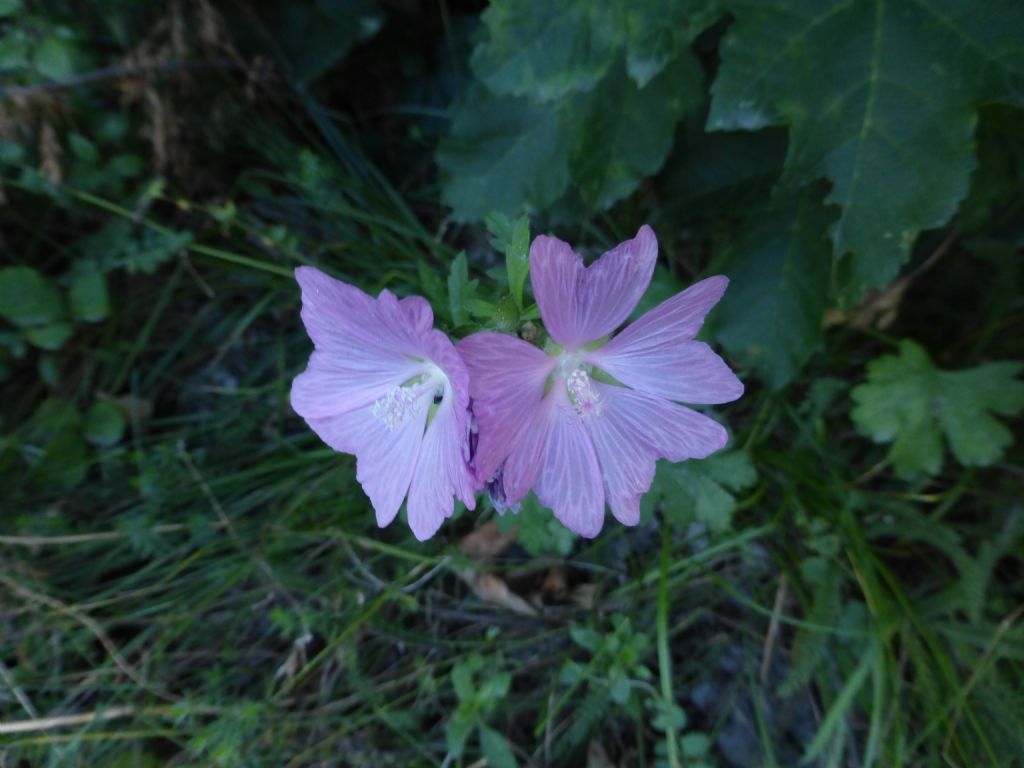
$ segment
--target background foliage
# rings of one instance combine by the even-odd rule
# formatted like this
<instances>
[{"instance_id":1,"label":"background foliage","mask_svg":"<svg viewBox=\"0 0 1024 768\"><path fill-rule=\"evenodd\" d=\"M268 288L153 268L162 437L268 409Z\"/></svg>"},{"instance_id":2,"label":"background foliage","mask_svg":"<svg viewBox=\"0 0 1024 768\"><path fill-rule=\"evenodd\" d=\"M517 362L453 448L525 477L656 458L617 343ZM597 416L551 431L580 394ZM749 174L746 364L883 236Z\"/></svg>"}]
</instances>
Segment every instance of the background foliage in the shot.
<instances>
[{"instance_id":1,"label":"background foliage","mask_svg":"<svg viewBox=\"0 0 1024 768\"><path fill-rule=\"evenodd\" d=\"M493 766L1024 765L1024 505L1022 499L1024 148L1024 6L1010 0L773 0L376 3L371 0L104 2L0 0L0 693L0 765L489 765ZM378 532L349 458L324 448L288 407L288 386L309 355L291 269L310 262L365 288L427 295L443 328L456 337L482 327L538 334L524 257L531 234L554 231L594 257L647 221L657 230L663 257L642 310L706 274L727 273L732 285L704 332L741 372L748 394L719 413L733 436L728 450L704 461L660 466L638 528L611 526L595 542L576 539L530 498L517 515L460 515L423 547L400 524Z\"/></svg>"}]
</instances>

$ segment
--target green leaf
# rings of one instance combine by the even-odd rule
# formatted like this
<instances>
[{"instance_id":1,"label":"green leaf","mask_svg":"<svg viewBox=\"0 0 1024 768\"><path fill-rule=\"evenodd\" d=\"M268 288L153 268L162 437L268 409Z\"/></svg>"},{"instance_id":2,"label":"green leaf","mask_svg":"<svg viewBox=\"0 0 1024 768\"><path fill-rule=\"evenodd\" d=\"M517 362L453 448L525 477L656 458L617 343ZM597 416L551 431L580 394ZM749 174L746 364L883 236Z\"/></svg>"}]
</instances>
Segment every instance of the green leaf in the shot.
<instances>
[{"instance_id":1,"label":"green leaf","mask_svg":"<svg viewBox=\"0 0 1024 768\"><path fill-rule=\"evenodd\" d=\"M755 129L783 122L791 126L785 180L799 185L823 176L834 182L827 201L841 206L841 214L831 230L838 277L848 302L868 288L882 286L896 275L919 231L944 225L964 196L974 161L973 138L978 105L988 101L1010 100L1020 104L1024 90L1024 61L1019 34L1024 25L1024 5L1014 0L986 2L983 14L974 0L921 0L910 3L888 3L883 0L737 0L729 5L737 20L722 43L722 65L713 87L708 129Z\"/></svg>"},{"instance_id":2,"label":"green leaf","mask_svg":"<svg viewBox=\"0 0 1024 768\"><path fill-rule=\"evenodd\" d=\"M569 186L568 154L572 140L560 112L549 105L538 106L524 99L495 97L479 86L469 89L453 119L449 135L440 144L436 159L441 172L443 202L454 209L455 217L461 220L480 220L493 210L515 216L525 208L542 209L555 202Z\"/></svg>"},{"instance_id":3,"label":"green leaf","mask_svg":"<svg viewBox=\"0 0 1024 768\"><path fill-rule=\"evenodd\" d=\"M498 528L504 534L518 527L517 542L531 555L537 556L552 554L564 557L570 552L576 539L576 535L570 531L557 520L550 511L541 506L532 492L520 502L518 511L514 513L508 512L498 518Z\"/></svg>"},{"instance_id":4,"label":"green leaf","mask_svg":"<svg viewBox=\"0 0 1024 768\"><path fill-rule=\"evenodd\" d=\"M49 79L56 80L63 80L74 74L73 45L69 35L61 33L65 31L59 29L45 36L38 44L33 55L33 65L40 74Z\"/></svg>"},{"instance_id":5,"label":"green leaf","mask_svg":"<svg viewBox=\"0 0 1024 768\"><path fill-rule=\"evenodd\" d=\"M26 438L41 448L33 457L28 475L35 486L42 488L67 488L75 486L84 479L87 469L87 453L85 444L79 433L80 417L72 404L66 400L51 398L42 402L27 424Z\"/></svg>"},{"instance_id":6,"label":"green leaf","mask_svg":"<svg viewBox=\"0 0 1024 768\"><path fill-rule=\"evenodd\" d=\"M624 3L627 50L627 67L630 76L641 88L659 73L671 59L687 48L695 37L724 13L721 4L713 0L663 0L657 3Z\"/></svg>"},{"instance_id":7,"label":"green leaf","mask_svg":"<svg viewBox=\"0 0 1024 768\"><path fill-rule=\"evenodd\" d=\"M32 483L40 488L46 489L55 487L70 488L79 484L85 477L88 467L86 446L80 435L69 430L57 434L45 447L43 452L34 462L29 472Z\"/></svg>"},{"instance_id":8,"label":"green leaf","mask_svg":"<svg viewBox=\"0 0 1024 768\"><path fill-rule=\"evenodd\" d=\"M0 0L0 17L12 16L20 10L21 6L21 0Z\"/></svg>"},{"instance_id":9,"label":"green leaf","mask_svg":"<svg viewBox=\"0 0 1024 768\"><path fill-rule=\"evenodd\" d=\"M463 713L460 707L446 723L446 746L452 757L457 759L461 756L465 748L465 744L476 723L476 719Z\"/></svg>"},{"instance_id":10,"label":"green leaf","mask_svg":"<svg viewBox=\"0 0 1024 768\"><path fill-rule=\"evenodd\" d=\"M20 327L39 326L56 321L64 317L64 305L60 293L50 280L36 270L29 267L7 267L0 270L0 316Z\"/></svg>"},{"instance_id":11,"label":"green leaf","mask_svg":"<svg viewBox=\"0 0 1024 768\"><path fill-rule=\"evenodd\" d=\"M509 289L517 308L521 310L523 306L523 291L526 278L529 273L529 264L528 255L530 240L529 218L525 214L513 222L501 212L493 212L485 218L485 223L493 238L491 244L505 255Z\"/></svg>"},{"instance_id":12,"label":"green leaf","mask_svg":"<svg viewBox=\"0 0 1024 768\"><path fill-rule=\"evenodd\" d=\"M98 269L77 275L74 279L69 290L69 299L71 314L74 319L89 322L97 322L103 320L109 312L109 303L105 276Z\"/></svg>"},{"instance_id":13,"label":"green leaf","mask_svg":"<svg viewBox=\"0 0 1024 768\"><path fill-rule=\"evenodd\" d=\"M703 99L703 74L699 65L688 52L674 60L642 89L628 77L624 65L617 64L580 109L583 116L569 159L571 175L585 201L595 208L605 208L634 191L642 179L655 173L660 169L671 148L676 127L683 115L699 106Z\"/></svg>"},{"instance_id":14,"label":"green leaf","mask_svg":"<svg viewBox=\"0 0 1024 768\"><path fill-rule=\"evenodd\" d=\"M490 768L516 768L517 764L514 754L504 736L488 726L481 724L479 730L480 734L481 748Z\"/></svg>"},{"instance_id":15,"label":"green leaf","mask_svg":"<svg viewBox=\"0 0 1024 768\"><path fill-rule=\"evenodd\" d=\"M125 268L130 273L141 272L145 274L153 274L158 267L191 244L193 237L191 232L170 231L166 234L147 229L142 233L139 241L126 243L126 259Z\"/></svg>"},{"instance_id":16,"label":"green leaf","mask_svg":"<svg viewBox=\"0 0 1024 768\"><path fill-rule=\"evenodd\" d=\"M122 437L125 429L126 421L120 409L113 403L108 400L100 400L93 404L85 414L83 426L83 434L88 442L99 447L108 447L116 444Z\"/></svg>"},{"instance_id":17,"label":"green leaf","mask_svg":"<svg viewBox=\"0 0 1024 768\"><path fill-rule=\"evenodd\" d=\"M795 377L810 357L822 347L822 318L828 302L830 248L825 238L825 232L832 215L820 205L820 194L806 190L799 194L764 207L749 220L729 250L727 271L731 279L730 286L714 317L715 336L728 351L746 365L754 367L772 388L779 389Z\"/></svg>"},{"instance_id":18,"label":"green leaf","mask_svg":"<svg viewBox=\"0 0 1024 768\"><path fill-rule=\"evenodd\" d=\"M480 16L488 34L487 39L475 48L471 61L473 71L494 93L532 97L544 101L555 100L573 92L590 90L596 85L614 60L620 35L619 18L615 3L586 0L556 0L540 3L529 0L496 0Z\"/></svg>"},{"instance_id":19,"label":"green leaf","mask_svg":"<svg viewBox=\"0 0 1024 768\"><path fill-rule=\"evenodd\" d=\"M458 661L454 666L451 673L452 684L457 696L460 701L469 701L474 698L475 690L472 679L472 671L468 665Z\"/></svg>"},{"instance_id":20,"label":"green leaf","mask_svg":"<svg viewBox=\"0 0 1024 768\"><path fill-rule=\"evenodd\" d=\"M464 302L473 295L476 285L476 281L470 282L468 276L468 266L465 252L460 252L452 262L447 283L450 314L455 325L464 325L468 320Z\"/></svg>"},{"instance_id":21,"label":"green leaf","mask_svg":"<svg viewBox=\"0 0 1024 768\"><path fill-rule=\"evenodd\" d=\"M654 487L654 496L661 499L663 513L678 526L683 527L695 521L703 522L713 532L719 533L728 530L737 504L734 494L753 485L758 477L747 453L742 451L715 454L703 460L692 460L674 465L659 461Z\"/></svg>"},{"instance_id":22,"label":"green leaf","mask_svg":"<svg viewBox=\"0 0 1024 768\"><path fill-rule=\"evenodd\" d=\"M60 348L72 334L73 326L64 320L24 329L24 333L27 339L38 348L49 351L54 351Z\"/></svg>"},{"instance_id":23,"label":"green leaf","mask_svg":"<svg viewBox=\"0 0 1024 768\"><path fill-rule=\"evenodd\" d=\"M935 474L942 468L942 438L943 434L957 461L965 466L986 466L998 460L1013 441L1013 435L994 415L1012 416L1024 409L1024 382L1016 378L1024 366L1015 362L995 362L960 371L943 371L935 367L923 348L908 339L900 343L899 354L882 356L869 363L866 382L853 389L852 396L857 405L850 414L859 431L878 443L892 443L888 457L898 474L911 475L921 472Z\"/></svg>"},{"instance_id":24,"label":"green leaf","mask_svg":"<svg viewBox=\"0 0 1024 768\"><path fill-rule=\"evenodd\" d=\"M97 164L100 160L100 155L95 145L86 137L78 133L71 133L68 137L68 141L73 154L77 159L89 164Z\"/></svg>"}]
</instances>

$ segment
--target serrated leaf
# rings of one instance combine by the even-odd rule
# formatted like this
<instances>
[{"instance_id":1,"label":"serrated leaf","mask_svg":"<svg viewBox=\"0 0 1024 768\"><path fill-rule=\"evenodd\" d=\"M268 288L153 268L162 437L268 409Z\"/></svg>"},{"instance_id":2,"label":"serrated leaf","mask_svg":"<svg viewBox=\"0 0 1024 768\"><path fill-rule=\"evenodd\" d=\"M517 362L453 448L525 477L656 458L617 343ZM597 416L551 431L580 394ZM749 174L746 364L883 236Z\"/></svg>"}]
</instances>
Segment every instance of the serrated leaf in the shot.
<instances>
[{"instance_id":1,"label":"serrated leaf","mask_svg":"<svg viewBox=\"0 0 1024 768\"><path fill-rule=\"evenodd\" d=\"M833 214L821 206L820 195L809 188L797 195L778 200L753 215L729 250L727 272L732 282L715 317L715 337L740 361L757 369L763 379L774 389L782 388L796 376L810 357L822 347L822 318L828 304L830 248L824 234Z\"/></svg>"},{"instance_id":2,"label":"serrated leaf","mask_svg":"<svg viewBox=\"0 0 1024 768\"><path fill-rule=\"evenodd\" d=\"M97 322L103 320L109 312L109 302L105 277L101 272L93 270L76 276L73 280L69 289L69 299L71 314L74 319L89 322Z\"/></svg>"},{"instance_id":3,"label":"serrated leaf","mask_svg":"<svg viewBox=\"0 0 1024 768\"><path fill-rule=\"evenodd\" d=\"M536 105L525 99L495 97L480 87L470 88L454 116L450 132L439 147L436 159L442 175L442 198L460 220L480 220L493 210L515 216L525 207L539 209L549 206L564 193L569 184L568 157L571 136L559 111L547 105Z\"/></svg>"},{"instance_id":4,"label":"serrated leaf","mask_svg":"<svg viewBox=\"0 0 1024 768\"><path fill-rule=\"evenodd\" d=\"M657 3L624 3L627 52L627 68L630 76L640 88L657 76L669 61L685 50L697 35L723 14L722 4L714 0L662 0Z\"/></svg>"},{"instance_id":5,"label":"serrated leaf","mask_svg":"<svg viewBox=\"0 0 1024 768\"><path fill-rule=\"evenodd\" d=\"M747 453L742 451L715 454L703 460L692 460L674 465L659 461L654 489L661 498L663 513L678 526L683 527L695 521L703 522L713 532L728 531L736 504L735 493L752 486L758 477Z\"/></svg>"},{"instance_id":6,"label":"serrated leaf","mask_svg":"<svg viewBox=\"0 0 1024 768\"><path fill-rule=\"evenodd\" d=\"M642 89L627 75L624 65L618 63L579 109L583 116L569 159L571 175L585 201L595 208L605 208L634 191L642 179L655 173L660 169L671 148L676 126L684 114L699 106L703 98L703 72L693 56L687 53L675 59Z\"/></svg>"},{"instance_id":7,"label":"serrated leaf","mask_svg":"<svg viewBox=\"0 0 1024 768\"><path fill-rule=\"evenodd\" d=\"M564 557L570 552L577 538L575 534L564 526L547 510L540 505L532 491L520 503L518 511L505 514L498 518L499 531L505 534L518 527L517 541L529 554L536 556L552 554Z\"/></svg>"},{"instance_id":8,"label":"serrated leaf","mask_svg":"<svg viewBox=\"0 0 1024 768\"><path fill-rule=\"evenodd\" d=\"M108 400L100 400L93 404L86 413L83 422L83 433L87 441L94 445L102 447L109 447L119 442L125 430L126 420L120 409L115 404Z\"/></svg>"},{"instance_id":9,"label":"serrated leaf","mask_svg":"<svg viewBox=\"0 0 1024 768\"><path fill-rule=\"evenodd\" d=\"M530 239L529 218L525 214L513 222L506 216L498 212L494 212L485 218L485 224L493 237L492 245L505 255L509 289L517 308L521 310L523 306L523 291L526 278L529 272L528 254Z\"/></svg>"},{"instance_id":10,"label":"serrated leaf","mask_svg":"<svg viewBox=\"0 0 1024 768\"><path fill-rule=\"evenodd\" d=\"M516 768L517 764L513 753L505 737L488 726L481 724L479 731L482 751L487 761L489 768Z\"/></svg>"},{"instance_id":11,"label":"serrated leaf","mask_svg":"<svg viewBox=\"0 0 1024 768\"><path fill-rule=\"evenodd\" d=\"M59 291L47 277L30 267L7 267L0 270L0 316L20 327L39 326L60 320L64 315L64 304Z\"/></svg>"},{"instance_id":12,"label":"serrated leaf","mask_svg":"<svg viewBox=\"0 0 1024 768\"><path fill-rule=\"evenodd\" d=\"M983 101L1024 99L1024 50L1020 46L1020 31L1024 26L1024 6L1014 0L997 0L980 6L971 0L921 0L905 3L887 3L882 0L737 0L729 5L737 20L722 44L722 65L712 89L708 129L754 129L786 122L790 127L790 145L785 179L800 184L824 176L834 183L827 201L839 205L842 211L831 232L840 286L848 302L868 289L886 284L908 258L910 247L921 230L944 225L964 196L973 163L973 137L977 108Z\"/></svg>"},{"instance_id":13,"label":"serrated leaf","mask_svg":"<svg viewBox=\"0 0 1024 768\"><path fill-rule=\"evenodd\" d=\"M1013 440L1012 434L995 416L1012 416L1024 409L1024 382L1016 378L1024 366L1014 362L997 362L959 371L944 371L936 368L923 348L908 339L900 343L898 355L885 355L868 363L867 380L851 392L856 405L851 415L859 431L878 443L893 443L888 456L898 474L911 475L921 472L935 474L941 469L943 435L959 463L968 466L985 466L999 459Z\"/></svg>"},{"instance_id":14,"label":"serrated leaf","mask_svg":"<svg viewBox=\"0 0 1024 768\"><path fill-rule=\"evenodd\" d=\"M541 3L530 0L498 0L491 3L480 17L488 33L486 40L474 49L471 65L475 75L495 93L531 97L544 101L557 99L573 92L589 90L594 87L614 60L620 35L617 4L587 0L551 0Z\"/></svg>"}]
</instances>

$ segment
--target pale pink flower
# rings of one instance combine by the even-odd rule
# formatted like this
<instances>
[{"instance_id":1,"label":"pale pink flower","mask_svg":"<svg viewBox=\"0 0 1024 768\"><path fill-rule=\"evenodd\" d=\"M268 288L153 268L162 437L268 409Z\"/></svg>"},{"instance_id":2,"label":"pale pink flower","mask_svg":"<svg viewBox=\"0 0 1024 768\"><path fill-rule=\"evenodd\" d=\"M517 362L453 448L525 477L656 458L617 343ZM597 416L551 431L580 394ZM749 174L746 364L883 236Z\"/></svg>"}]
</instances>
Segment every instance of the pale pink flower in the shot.
<instances>
[{"instance_id":1,"label":"pale pink flower","mask_svg":"<svg viewBox=\"0 0 1024 768\"><path fill-rule=\"evenodd\" d=\"M470 372L470 391L479 428L474 471L482 484L499 472L506 501L514 504L532 489L564 525L582 536L595 537L602 528L606 501L616 519L629 526L638 523L640 500L651 484L659 457L673 462L705 457L725 446L728 434L717 422L676 402L703 404L731 402L741 396L744 387L719 356L705 343L693 340L709 310L719 301L729 281L724 276L709 277L659 305L607 341L601 343L627 319L649 284L658 252L654 231L644 225L635 237L603 255L589 267L562 241L545 235L535 239L530 248L530 274L540 313L552 342L546 352L513 336L490 332L472 334L457 345Z\"/></svg>"},{"instance_id":2,"label":"pale pink flower","mask_svg":"<svg viewBox=\"0 0 1024 768\"><path fill-rule=\"evenodd\" d=\"M434 329L431 307L419 296L399 300L385 289L376 299L309 266L296 269L296 278L302 290L302 319L315 346L306 371L295 378L291 391L292 407L331 448L357 456L357 478L372 502L380 527L390 524L407 495L408 524L419 541L431 537L454 509L453 495L461 499L470 510L475 506L473 478L463 458L467 423L468 373L457 351L444 333Z\"/></svg>"}]
</instances>

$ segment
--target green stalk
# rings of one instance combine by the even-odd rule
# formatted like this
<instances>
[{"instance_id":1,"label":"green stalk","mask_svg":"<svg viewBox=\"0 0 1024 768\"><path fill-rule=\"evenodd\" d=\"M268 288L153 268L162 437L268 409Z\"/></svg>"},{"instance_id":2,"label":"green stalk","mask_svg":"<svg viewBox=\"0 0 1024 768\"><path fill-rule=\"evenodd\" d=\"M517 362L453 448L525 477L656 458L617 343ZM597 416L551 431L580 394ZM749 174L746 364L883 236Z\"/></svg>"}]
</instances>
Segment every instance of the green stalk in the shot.
<instances>
[{"instance_id":1,"label":"green stalk","mask_svg":"<svg viewBox=\"0 0 1024 768\"><path fill-rule=\"evenodd\" d=\"M679 768L680 766L674 729L669 723L669 715L675 702L672 685L671 666L668 643L668 591L669 537L668 525L663 522L658 599L657 622L657 647L660 681L666 721L665 736L669 768Z\"/></svg>"}]
</instances>

